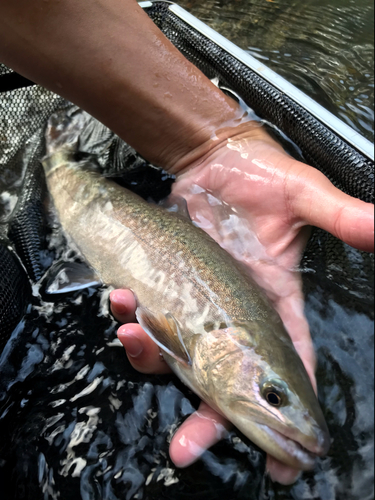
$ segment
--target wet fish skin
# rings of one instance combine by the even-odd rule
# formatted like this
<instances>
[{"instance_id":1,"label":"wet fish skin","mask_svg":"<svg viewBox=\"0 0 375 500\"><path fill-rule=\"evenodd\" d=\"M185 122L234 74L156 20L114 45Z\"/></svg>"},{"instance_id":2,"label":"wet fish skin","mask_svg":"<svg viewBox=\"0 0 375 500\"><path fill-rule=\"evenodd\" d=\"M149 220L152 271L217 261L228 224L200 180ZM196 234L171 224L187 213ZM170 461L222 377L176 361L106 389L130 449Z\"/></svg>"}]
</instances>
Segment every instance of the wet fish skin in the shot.
<instances>
[{"instance_id":1,"label":"wet fish skin","mask_svg":"<svg viewBox=\"0 0 375 500\"><path fill-rule=\"evenodd\" d=\"M135 292L138 304L137 317L141 325L163 349L166 360L178 376L207 403L229 419L248 437L266 451L283 462L295 468L312 469L316 456L326 454L329 446L329 435L325 421L307 374L279 317L257 285L245 276L238 264L205 233L178 214L168 212L156 205L149 204L133 193L96 174L74 161L71 149L62 147L50 152L44 163L48 186L63 228L92 267L96 269L104 283L119 288L127 287ZM278 390L284 403L279 408L266 401L265 388Z\"/></svg>"}]
</instances>

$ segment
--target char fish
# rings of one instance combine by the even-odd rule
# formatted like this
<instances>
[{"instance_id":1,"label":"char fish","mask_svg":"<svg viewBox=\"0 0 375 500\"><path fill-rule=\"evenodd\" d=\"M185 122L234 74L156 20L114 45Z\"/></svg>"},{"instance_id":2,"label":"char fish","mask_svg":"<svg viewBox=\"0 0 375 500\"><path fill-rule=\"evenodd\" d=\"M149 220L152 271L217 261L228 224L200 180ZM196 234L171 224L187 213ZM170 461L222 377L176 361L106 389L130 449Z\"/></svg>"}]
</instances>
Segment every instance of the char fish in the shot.
<instances>
[{"instance_id":1,"label":"char fish","mask_svg":"<svg viewBox=\"0 0 375 500\"><path fill-rule=\"evenodd\" d=\"M203 231L193 225L186 217L145 201L137 195L92 171L92 159L77 161L77 145L87 118L86 113L78 112L69 119L61 112L50 120L46 134L47 155L43 161L49 190L63 228L87 261L96 271L104 283L119 288L129 288L136 294L137 304L136 316L141 326L161 348L167 362L184 383L212 407L226 417L257 445L284 463L299 469L308 470L314 467L316 457L327 453L330 440L325 420L305 369L278 315L262 291L243 271L233 258Z\"/></svg>"}]
</instances>

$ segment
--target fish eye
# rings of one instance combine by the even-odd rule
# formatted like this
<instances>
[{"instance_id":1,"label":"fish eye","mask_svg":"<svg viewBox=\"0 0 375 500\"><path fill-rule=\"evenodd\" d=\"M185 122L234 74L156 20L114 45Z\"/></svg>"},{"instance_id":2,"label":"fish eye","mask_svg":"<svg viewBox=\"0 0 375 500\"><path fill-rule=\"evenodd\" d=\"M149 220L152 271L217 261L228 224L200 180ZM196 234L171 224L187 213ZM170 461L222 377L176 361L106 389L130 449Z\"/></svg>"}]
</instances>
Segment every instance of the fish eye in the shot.
<instances>
[{"instance_id":1,"label":"fish eye","mask_svg":"<svg viewBox=\"0 0 375 500\"><path fill-rule=\"evenodd\" d=\"M286 389L284 388L282 384L275 381L270 381L263 384L262 390L262 394L265 399L271 406L276 407L280 407L285 405L288 401Z\"/></svg>"},{"instance_id":2,"label":"fish eye","mask_svg":"<svg viewBox=\"0 0 375 500\"><path fill-rule=\"evenodd\" d=\"M275 391L274 392L270 392L266 394L266 399L269 404L273 406L277 407L281 406L282 400L279 394Z\"/></svg>"}]
</instances>

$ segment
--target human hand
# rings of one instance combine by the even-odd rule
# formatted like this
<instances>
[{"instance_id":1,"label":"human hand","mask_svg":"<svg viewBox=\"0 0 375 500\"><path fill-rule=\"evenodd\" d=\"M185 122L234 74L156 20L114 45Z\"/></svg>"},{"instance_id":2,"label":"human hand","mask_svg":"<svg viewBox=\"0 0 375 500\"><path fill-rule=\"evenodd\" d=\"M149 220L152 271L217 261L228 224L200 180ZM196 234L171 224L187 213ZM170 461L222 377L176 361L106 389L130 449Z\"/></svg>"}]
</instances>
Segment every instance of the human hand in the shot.
<instances>
[{"instance_id":1,"label":"human hand","mask_svg":"<svg viewBox=\"0 0 375 500\"><path fill-rule=\"evenodd\" d=\"M295 272L308 236L307 225L316 225L332 233L353 246L369 251L373 249L373 207L344 194L333 186L319 171L292 159L266 133L262 128L251 128L245 133L228 140L178 177L173 189L173 193L186 198L191 217L228 251L244 263L268 294L279 313L310 376L312 383L316 389L314 352L307 322L303 313L303 300L300 275ZM118 290L111 293L112 311L118 320L127 324L121 327L118 333L133 366L140 371L150 373L164 373L170 370L159 355L159 349L134 321L135 300L131 292ZM196 460L202 452L222 437L229 424L224 418L202 403L198 411L185 421L173 438L170 448L171 458L177 466L186 466ZM268 456L267 468L273 480L287 484L294 481L298 472ZM228 230L228 224L223 227L221 215L228 219L236 221Z\"/></svg>"}]
</instances>

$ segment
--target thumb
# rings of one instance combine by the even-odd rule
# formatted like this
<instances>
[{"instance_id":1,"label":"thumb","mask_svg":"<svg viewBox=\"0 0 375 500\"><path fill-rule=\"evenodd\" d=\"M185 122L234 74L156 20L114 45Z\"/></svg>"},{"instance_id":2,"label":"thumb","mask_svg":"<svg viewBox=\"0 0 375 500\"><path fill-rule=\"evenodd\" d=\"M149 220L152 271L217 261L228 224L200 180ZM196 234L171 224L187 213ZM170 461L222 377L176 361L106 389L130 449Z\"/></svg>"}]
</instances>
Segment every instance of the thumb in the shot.
<instances>
[{"instance_id":1,"label":"thumb","mask_svg":"<svg viewBox=\"0 0 375 500\"><path fill-rule=\"evenodd\" d=\"M294 215L301 219L306 223L324 229L348 244L358 249L370 252L374 252L374 205L349 196L338 189L318 170L304 165L302 172L298 177L298 181L293 183L293 193L290 189L288 194Z\"/></svg>"}]
</instances>

